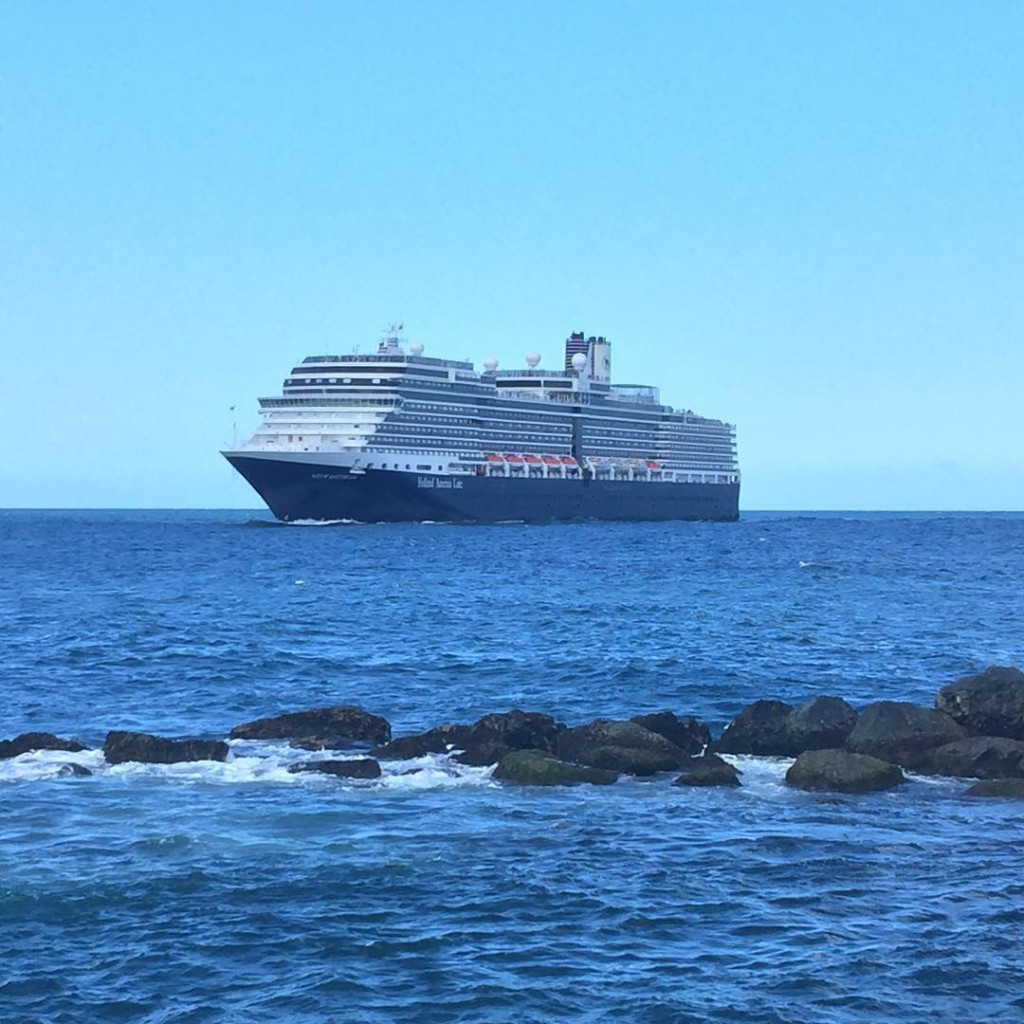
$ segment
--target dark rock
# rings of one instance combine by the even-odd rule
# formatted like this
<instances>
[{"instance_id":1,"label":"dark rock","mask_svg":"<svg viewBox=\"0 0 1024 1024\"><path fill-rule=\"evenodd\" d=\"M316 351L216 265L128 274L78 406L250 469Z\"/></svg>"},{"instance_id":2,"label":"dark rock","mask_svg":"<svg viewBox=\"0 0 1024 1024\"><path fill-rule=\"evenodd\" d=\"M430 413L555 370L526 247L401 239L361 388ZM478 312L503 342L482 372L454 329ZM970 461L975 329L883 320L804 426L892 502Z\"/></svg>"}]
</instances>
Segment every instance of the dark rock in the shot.
<instances>
[{"instance_id":1,"label":"dark rock","mask_svg":"<svg viewBox=\"0 0 1024 1024\"><path fill-rule=\"evenodd\" d=\"M166 764L202 760L225 761L228 753L228 745L225 741L195 739L173 740L142 733L122 731L112 731L107 734L103 749L106 760L110 763L138 762Z\"/></svg>"},{"instance_id":2,"label":"dark rock","mask_svg":"<svg viewBox=\"0 0 1024 1024\"><path fill-rule=\"evenodd\" d=\"M548 786L578 783L611 784L617 780L618 774L614 771L568 763L554 758L544 751L536 750L518 750L507 753L498 764L493 774L494 779L509 783Z\"/></svg>"},{"instance_id":3,"label":"dark rock","mask_svg":"<svg viewBox=\"0 0 1024 1024\"><path fill-rule=\"evenodd\" d=\"M687 786L739 786L740 782L738 777L742 772L713 752L706 752L703 756L691 758L689 762L683 765L683 772L675 781L674 785Z\"/></svg>"},{"instance_id":4,"label":"dark rock","mask_svg":"<svg viewBox=\"0 0 1024 1024\"><path fill-rule=\"evenodd\" d=\"M936 709L948 715L973 733L986 736L1001 736L1024 741L1024 673L1013 667L991 666L979 675L963 678L941 689L935 700Z\"/></svg>"},{"instance_id":5,"label":"dark rock","mask_svg":"<svg viewBox=\"0 0 1024 1024\"><path fill-rule=\"evenodd\" d=\"M710 730L706 724L691 716L687 716L681 719L668 709L655 713L635 716L630 720L648 730L664 737L689 756L699 755L710 742Z\"/></svg>"},{"instance_id":6,"label":"dark rock","mask_svg":"<svg viewBox=\"0 0 1024 1024\"><path fill-rule=\"evenodd\" d=\"M1024 777L1024 742L1003 737L971 737L950 743L926 752L917 767L919 771L934 774L985 779Z\"/></svg>"},{"instance_id":7,"label":"dark rock","mask_svg":"<svg viewBox=\"0 0 1024 1024\"><path fill-rule=\"evenodd\" d=\"M554 753L560 736L567 731L565 726L547 715L514 709L509 712L484 716L471 726L464 739L463 752L454 756L453 760L466 765L480 766L497 763L508 753L515 750L538 750L548 753Z\"/></svg>"},{"instance_id":8,"label":"dark rock","mask_svg":"<svg viewBox=\"0 0 1024 1024\"><path fill-rule=\"evenodd\" d=\"M290 766L289 773L302 773L311 772L327 774L340 778L373 779L381 777L381 769L379 764L374 758L357 758L353 759L324 760L307 762Z\"/></svg>"},{"instance_id":9,"label":"dark rock","mask_svg":"<svg viewBox=\"0 0 1024 1024\"><path fill-rule=\"evenodd\" d=\"M971 797L1003 797L1019 799L1024 799L1024 779L1017 778L1001 779L983 780L973 785L967 790L965 795Z\"/></svg>"},{"instance_id":10,"label":"dark rock","mask_svg":"<svg viewBox=\"0 0 1024 1024\"><path fill-rule=\"evenodd\" d=\"M382 759L413 759L433 753L446 753L453 748L464 749L470 738L472 726L466 725L446 724L421 734L399 737L384 746L375 748L372 752L373 756Z\"/></svg>"},{"instance_id":11,"label":"dark rock","mask_svg":"<svg viewBox=\"0 0 1024 1024\"><path fill-rule=\"evenodd\" d=\"M381 746L389 742L391 735L390 724L383 718L354 707L342 706L295 712L242 724L232 729L230 735L231 739L274 740L290 740L303 745L311 743L334 749L342 748L355 744Z\"/></svg>"},{"instance_id":12,"label":"dark rock","mask_svg":"<svg viewBox=\"0 0 1024 1024\"><path fill-rule=\"evenodd\" d=\"M68 777L89 777L93 775L92 771L83 765L73 762L66 762L59 766L57 773L57 778Z\"/></svg>"},{"instance_id":13,"label":"dark rock","mask_svg":"<svg viewBox=\"0 0 1024 1024\"><path fill-rule=\"evenodd\" d=\"M870 705L862 712L845 745L848 751L867 755L910 768L916 767L922 760L926 752L943 745L965 738L965 730L948 716L934 709L918 707L906 702L881 701Z\"/></svg>"},{"instance_id":14,"label":"dark rock","mask_svg":"<svg viewBox=\"0 0 1024 1024\"><path fill-rule=\"evenodd\" d=\"M555 753L560 758L581 764L638 775L649 775L678 768L686 761L687 755L677 746L661 735L631 721L598 720L566 731L559 738Z\"/></svg>"},{"instance_id":15,"label":"dark rock","mask_svg":"<svg viewBox=\"0 0 1024 1024\"><path fill-rule=\"evenodd\" d=\"M792 712L784 723L789 747L783 754L795 757L807 750L820 749L832 749L842 747L857 723L858 715L851 705L841 698L829 696L817 696Z\"/></svg>"},{"instance_id":16,"label":"dark rock","mask_svg":"<svg viewBox=\"0 0 1024 1024\"><path fill-rule=\"evenodd\" d=\"M776 700L759 700L745 708L727 725L721 737L713 743L713 749L718 752L740 754L779 755L789 748L787 722L793 709L791 705Z\"/></svg>"},{"instance_id":17,"label":"dark rock","mask_svg":"<svg viewBox=\"0 0 1024 1024\"><path fill-rule=\"evenodd\" d=\"M0 759L12 758L28 752L43 750L56 750L72 752L79 752L88 748L74 740L62 739L50 733L29 732L21 734L11 740L0 740Z\"/></svg>"},{"instance_id":18,"label":"dark rock","mask_svg":"<svg viewBox=\"0 0 1024 1024\"><path fill-rule=\"evenodd\" d=\"M850 793L874 792L891 788L903 782L904 777L899 767L873 757L841 750L811 750L800 754L785 776L787 784L801 789L834 791Z\"/></svg>"},{"instance_id":19,"label":"dark rock","mask_svg":"<svg viewBox=\"0 0 1024 1024\"><path fill-rule=\"evenodd\" d=\"M741 710L740 714L726 727L721 738L713 744L713 750L728 753L794 757L807 750L842 747L857 721L857 713L847 702L837 697L817 696L798 708L779 701L761 700Z\"/></svg>"}]
</instances>

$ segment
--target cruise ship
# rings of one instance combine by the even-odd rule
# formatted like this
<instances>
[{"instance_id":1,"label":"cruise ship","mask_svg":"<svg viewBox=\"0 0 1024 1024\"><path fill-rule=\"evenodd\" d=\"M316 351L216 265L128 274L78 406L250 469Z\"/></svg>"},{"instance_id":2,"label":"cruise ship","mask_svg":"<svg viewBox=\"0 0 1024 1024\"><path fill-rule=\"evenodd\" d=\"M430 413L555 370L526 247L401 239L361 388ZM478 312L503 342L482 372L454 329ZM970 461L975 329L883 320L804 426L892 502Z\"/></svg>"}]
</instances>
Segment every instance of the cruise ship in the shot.
<instances>
[{"instance_id":1,"label":"cruise ship","mask_svg":"<svg viewBox=\"0 0 1024 1024\"><path fill-rule=\"evenodd\" d=\"M289 372L280 395L259 399L262 422L248 442L222 453L281 521L474 522L580 520L737 520L740 479L733 425L661 404L657 387L611 383L611 345L607 339L574 331L565 342L564 363L556 369L543 368L538 354L527 353L524 369L500 370L496 359L487 359L479 373L470 362L426 356L422 343L406 344L399 325L391 326L371 354L309 356Z\"/></svg>"}]
</instances>

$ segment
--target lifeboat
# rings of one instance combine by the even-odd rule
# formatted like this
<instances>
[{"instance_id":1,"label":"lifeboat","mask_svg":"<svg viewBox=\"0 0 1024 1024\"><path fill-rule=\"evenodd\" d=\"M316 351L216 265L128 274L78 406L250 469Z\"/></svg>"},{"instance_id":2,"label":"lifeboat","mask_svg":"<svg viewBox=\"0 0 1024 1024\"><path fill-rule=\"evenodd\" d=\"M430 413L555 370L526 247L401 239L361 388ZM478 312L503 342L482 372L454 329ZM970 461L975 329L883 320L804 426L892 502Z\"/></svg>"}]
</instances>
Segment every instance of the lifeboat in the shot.
<instances>
[{"instance_id":1,"label":"lifeboat","mask_svg":"<svg viewBox=\"0 0 1024 1024\"><path fill-rule=\"evenodd\" d=\"M484 453L484 459L489 462L502 462L502 456L498 454L494 453Z\"/></svg>"},{"instance_id":2,"label":"lifeboat","mask_svg":"<svg viewBox=\"0 0 1024 1024\"><path fill-rule=\"evenodd\" d=\"M659 470L662 468L661 464L655 461L650 460L646 462L646 467L651 470Z\"/></svg>"},{"instance_id":3,"label":"lifeboat","mask_svg":"<svg viewBox=\"0 0 1024 1024\"><path fill-rule=\"evenodd\" d=\"M541 457L543 462L548 465L552 465L557 466L561 464L559 458L554 456L549 455L545 455Z\"/></svg>"},{"instance_id":4,"label":"lifeboat","mask_svg":"<svg viewBox=\"0 0 1024 1024\"><path fill-rule=\"evenodd\" d=\"M574 466L578 465L577 461L574 457L568 456L563 456L559 459L563 465L570 466Z\"/></svg>"},{"instance_id":5,"label":"lifeboat","mask_svg":"<svg viewBox=\"0 0 1024 1024\"><path fill-rule=\"evenodd\" d=\"M522 456L515 454L507 454L503 457L507 463L518 464L523 462Z\"/></svg>"},{"instance_id":6,"label":"lifeboat","mask_svg":"<svg viewBox=\"0 0 1024 1024\"><path fill-rule=\"evenodd\" d=\"M536 465L542 464L542 460L538 455L529 454L524 456L524 461L529 464Z\"/></svg>"}]
</instances>

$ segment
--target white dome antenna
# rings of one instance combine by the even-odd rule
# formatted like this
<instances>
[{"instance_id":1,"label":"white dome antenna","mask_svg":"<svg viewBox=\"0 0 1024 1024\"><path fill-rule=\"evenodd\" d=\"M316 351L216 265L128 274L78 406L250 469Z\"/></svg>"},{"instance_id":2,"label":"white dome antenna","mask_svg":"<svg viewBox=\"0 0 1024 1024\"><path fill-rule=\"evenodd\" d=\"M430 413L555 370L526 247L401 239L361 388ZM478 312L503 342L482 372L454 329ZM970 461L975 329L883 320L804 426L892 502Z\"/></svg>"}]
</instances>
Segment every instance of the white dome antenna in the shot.
<instances>
[{"instance_id":1,"label":"white dome antenna","mask_svg":"<svg viewBox=\"0 0 1024 1024\"><path fill-rule=\"evenodd\" d=\"M493 373L498 367L498 360L493 357L489 357L483 361L484 370L489 373Z\"/></svg>"},{"instance_id":2,"label":"white dome antenna","mask_svg":"<svg viewBox=\"0 0 1024 1024\"><path fill-rule=\"evenodd\" d=\"M527 353L525 358L527 366L532 369L536 368L539 364L541 360L541 356L537 353L532 351Z\"/></svg>"},{"instance_id":3,"label":"white dome antenna","mask_svg":"<svg viewBox=\"0 0 1024 1024\"><path fill-rule=\"evenodd\" d=\"M421 342L413 342L410 346L410 353L415 356L421 356L424 350L424 346Z\"/></svg>"},{"instance_id":4,"label":"white dome antenna","mask_svg":"<svg viewBox=\"0 0 1024 1024\"><path fill-rule=\"evenodd\" d=\"M581 352L577 352L572 356L571 363L573 369L578 373L582 373L587 365L588 360L586 355Z\"/></svg>"}]
</instances>

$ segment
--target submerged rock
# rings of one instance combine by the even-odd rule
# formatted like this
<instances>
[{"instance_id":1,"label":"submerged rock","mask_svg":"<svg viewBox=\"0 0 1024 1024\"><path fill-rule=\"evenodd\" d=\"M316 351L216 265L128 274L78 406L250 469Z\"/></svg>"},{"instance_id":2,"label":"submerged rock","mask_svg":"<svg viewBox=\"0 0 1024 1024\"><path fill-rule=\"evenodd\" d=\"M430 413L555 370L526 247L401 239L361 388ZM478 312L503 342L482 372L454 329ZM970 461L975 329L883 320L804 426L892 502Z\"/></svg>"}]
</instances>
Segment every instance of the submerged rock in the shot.
<instances>
[{"instance_id":1,"label":"submerged rock","mask_svg":"<svg viewBox=\"0 0 1024 1024\"><path fill-rule=\"evenodd\" d=\"M54 750L72 752L79 752L88 748L74 740L59 738L53 734L42 732L30 732L21 734L10 740L0 740L0 759L7 759L19 756L24 753L41 750Z\"/></svg>"},{"instance_id":2,"label":"submerged rock","mask_svg":"<svg viewBox=\"0 0 1024 1024\"><path fill-rule=\"evenodd\" d=\"M233 739L268 740L290 740L305 746L312 744L314 748L342 748L355 744L382 746L391 739L391 728L386 719L352 706L339 706L295 712L245 723L232 729L229 736Z\"/></svg>"},{"instance_id":3,"label":"submerged rock","mask_svg":"<svg viewBox=\"0 0 1024 1024\"><path fill-rule=\"evenodd\" d=\"M327 774L341 778L372 779L381 777L381 768L376 759L369 758L326 760L306 762L290 766L288 770L292 773L305 773L310 772Z\"/></svg>"},{"instance_id":4,"label":"submerged rock","mask_svg":"<svg viewBox=\"0 0 1024 1024\"><path fill-rule=\"evenodd\" d=\"M989 736L1001 736L1024 741L1024 673L1013 667L991 666L979 675L966 677L944 687L938 693L935 704L937 710L946 714L973 733Z\"/></svg>"},{"instance_id":5,"label":"submerged rock","mask_svg":"<svg viewBox=\"0 0 1024 1024\"><path fill-rule=\"evenodd\" d=\"M547 752L539 750L519 750L507 753L498 764L492 777L497 780L514 784L546 786L585 783L604 785L614 783L618 777L618 772L564 762L552 757Z\"/></svg>"},{"instance_id":6,"label":"submerged rock","mask_svg":"<svg viewBox=\"0 0 1024 1024\"><path fill-rule=\"evenodd\" d=\"M1004 737L971 737L946 744L925 753L917 767L919 771L934 774L985 779L1024 777L1024 742Z\"/></svg>"},{"instance_id":7,"label":"submerged rock","mask_svg":"<svg viewBox=\"0 0 1024 1024\"><path fill-rule=\"evenodd\" d=\"M631 721L599 720L565 731L559 738L555 753L560 758L580 764L636 775L649 775L678 768L687 760L687 755L677 746L662 735Z\"/></svg>"},{"instance_id":8,"label":"submerged rock","mask_svg":"<svg viewBox=\"0 0 1024 1024\"><path fill-rule=\"evenodd\" d=\"M920 764L928 751L966 737L964 728L942 712L904 702L880 701L868 706L861 714L845 745L849 752L872 756L891 763L913 768Z\"/></svg>"},{"instance_id":9,"label":"submerged rock","mask_svg":"<svg viewBox=\"0 0 1024 1024\"><path fill-rule=\"evenodd\" d=\"M740 714L726 727L721 738L712 745L716 751L728 753L795 757L807 750L837 748L844 744L857 722L857 713L845 700L831 696L816 696L798 708L779 701L760 700L741 710Z\"/></svg>"},{"instance_id":10,"label":"submerged rock","mask_svg":"<svg viewBox=\"0 0 1024 1024\"><path fill-rule=\"evenodd\" d=\"M898 766L870 756L836 749L810 750L801 754L787 772L785 779L788 784L801 789L861 793L880 791L895 787L906 780Z\"/></svg>"},{"instance_id":11,"label":"submerged rock","mask_svg":"<svg viewBox=\"0 0 1024 1024\"><path fill-rule=\"evenodd\" d=\"M650 731L661 735L688 755L693 756L700 754L710 742L710 730L706 724L691 716L679 718L669 709L654 713L634 716L631 721Z\"/></svg>"},{"instance_id":12,"label":"submerged rock","mask_svg":"<svg viewBox=\"0 0 1024 1024\"><path fill-rule=\"evenodd\" d=\"M742 772L713 752L708 752L700 757L695 757L683 765L683 770L673 784L681 786L739 786L740 782L738 777Z\"/></svg>"},{"instance_id":13,"label":"submerged rock","mask_svg":"<svg viewBox=\"0 0 1024 1024\"><path fill-rule=\"evenodd\" d=\"M965 795L971 797L1000 797L1020 799L1024 799L1024 779L1018 778L999 778L980 781L969 788Z\"/></svg>"},{"instance_id":14,"label":"submerged rock","mask_svg":"<svg viewBox=\"0 0 1024 1024\"><path fill-rule=\"evenodd\" d=\"M59 766L56 777L60 778L69 777L91 777L94 773L85 766L75 762L66 762Z\"/></svg>"},{"instance_id":15,"label":"submerged rock","mask_svg":"<svg viewBox=\"0 0 1024 1024\"><path fill-rule=\"evenodd\" d=\"M225 761L228 753L228 744L220 740L187 739L175 740L142 733L123 731L112 731L107 734L103 749L104 755L109 764L132 762L167 764L202 760Z\"/></svg>"}]
</instances>

